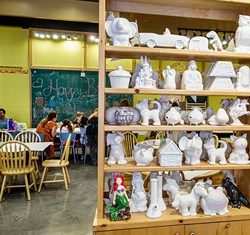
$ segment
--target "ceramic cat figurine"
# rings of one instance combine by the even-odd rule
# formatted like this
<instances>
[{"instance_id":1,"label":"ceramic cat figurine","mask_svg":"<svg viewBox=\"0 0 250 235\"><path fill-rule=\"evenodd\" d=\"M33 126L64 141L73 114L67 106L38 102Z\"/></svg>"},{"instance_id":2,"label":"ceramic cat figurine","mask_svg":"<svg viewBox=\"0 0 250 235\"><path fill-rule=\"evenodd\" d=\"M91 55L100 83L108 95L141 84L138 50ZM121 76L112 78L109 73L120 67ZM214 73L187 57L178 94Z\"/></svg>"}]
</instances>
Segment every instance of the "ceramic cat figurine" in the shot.
<instances>
[{"instance_id":1,"label":"ceramic cat figurine","mask_svg":"<svg viewBox=\"0 0 250 235\"><path fill-rule=\"evenodd\" d=\"M136 108L140 111L142 119L141 125L148 126L149 124L149 120L152 119L153 119L153 125L161 125L160 119L159 117L159 113L161 109L161 104L157 101L150 101L146 98L144 98L144 99L137 104L136 103ZM149 104L151 103L155 104L157 105L157 109L149 109Z\"/></svg>"},{"instance_id":2,"label":"ceramic cat figurine","mask_svg":"<svg viewBox=\"0 0 250 235\"><path fill-rule=\"evenodd\" d=\"M233 135L230 136L230 138L233 142L233 146L234 146L232 151L229 157L228 161L233 164L248 164L250 163L248 153L247 155L246 148L248 144L247 141L247 134L243 134L245 135L237 137Z\"/></svg>"},{"instance_id":3,"label":"ceramic cat figurine","mask_svg":"<svg viewBox=\"0 0 250 235\"><path fill-rule=\"evenodd\" d=\"M239 19L238 23L239 25L236 31L235 40L235 45L236 47L234 49L235 52L242 52L246 53L247 51L249 54L250 50L250 16L243 15L239 15Z\"/></svg>"},{"instance_id":4,"label":"ceramic cat figurine","mask_svg":"<svg viewBox=\"0 0 250 235\"><path fill-rule=\"evenodd\" d=\"M204 147L207 151L207 152L209 159L208 163L211 164L215 164L218 157L219 159L219 164L226 164L227 162L226 163L225 153L227 149L227 145L225 141L219 140L218 142L223 144L223 147L217 148L216 150L214 142L214 138L212 138L205 143L204 142Z\"/></svg>"}]
</instances>

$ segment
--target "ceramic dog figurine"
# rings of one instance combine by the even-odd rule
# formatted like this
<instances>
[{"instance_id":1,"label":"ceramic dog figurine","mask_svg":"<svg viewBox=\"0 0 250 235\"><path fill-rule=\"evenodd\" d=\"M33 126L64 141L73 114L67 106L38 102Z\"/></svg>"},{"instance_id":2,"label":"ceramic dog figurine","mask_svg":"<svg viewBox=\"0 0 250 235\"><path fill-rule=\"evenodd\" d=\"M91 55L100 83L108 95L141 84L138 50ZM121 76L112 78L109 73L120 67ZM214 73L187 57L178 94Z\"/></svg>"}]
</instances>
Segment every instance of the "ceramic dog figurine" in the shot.
<instances>
[{"instance_id":1,"label":"ceramic dog figurine","mask_svg":"<svg viewBox=\"0 0 250 235\"><path fill-rule=\"evenodd\" d=\"M115 133L108 134L107 137L107 146L109 146L110 144L111 147L109 155L107 162L108 165L112 165L116 164L116 160L118 165L122 165L127 164L127 160L125 158L125 153L124 148L122 144L122 142L124 139L124 135L120 132L113 132Z\"/></svg>"},{"instance_id":2,"label":"ceramic dog figurine","mask_svg":"<svg viewBox=\"0 0 250 235\"><path fill-rule=\"evenodd\" d=\"M229 157L228 161L233 164L248 164L250 163L248 154L247 154L246 150L248 143L246 137L247 139L247 134L242 135L244 136L239 136L239 137L232 135L231 134L230 138L233 142L233 149Z\"/></svg>"},{"instance_id":3,"label":"ceramic dog figurine","mask_svg":"<svg viewBox=\"0 0 250 235\"><path fill-rule=\"evenodd\" d=\"M214 142L215 141L214 138L212 138L210 139L204 143L204 147L207 151L207 152L209 159L208 163L211 164L215 164L218 157L219 161L219 164L226 164L227 162L225 157L225 153L227 149L227 143L225 141L219 140L218 142L223 144L223 147L217 148L216 150Z\"/></svg>"},{"instance_id":4,"label":"ceramic dog figurine","mask_svg":"<svg viewBox=\"0 0 250 235\"><path fill-rule=\"evenodd\" d=\"M229 177L227 177L222 180L222 187L224 187L226 189L228 198L229 198L229 202L232 206L234 208L240 208L242 204L247 207L249 208L250 206L250 204L246 197L242 194L242 193L231 181Z\"/></svg>"},{"instance_id":5,"label":"ceramic dog figurine","mask_svg":"<svg viewBox=\"0 0 250 235\"><path fill-rule=\"evenodd\" d=\"M159 117L159 113L161 109L161 104L157 101L150 101L146 98L144 98L144 99L137 104L136 103L136 108L140 111L142 119L141 125L148 126L149 124L149 120L152 119L153 121L153 125L161 125L160 119ZM149 109L149 104L151 103L155 104L157 105L157 109Z\"/></svg>"}]
</instances>

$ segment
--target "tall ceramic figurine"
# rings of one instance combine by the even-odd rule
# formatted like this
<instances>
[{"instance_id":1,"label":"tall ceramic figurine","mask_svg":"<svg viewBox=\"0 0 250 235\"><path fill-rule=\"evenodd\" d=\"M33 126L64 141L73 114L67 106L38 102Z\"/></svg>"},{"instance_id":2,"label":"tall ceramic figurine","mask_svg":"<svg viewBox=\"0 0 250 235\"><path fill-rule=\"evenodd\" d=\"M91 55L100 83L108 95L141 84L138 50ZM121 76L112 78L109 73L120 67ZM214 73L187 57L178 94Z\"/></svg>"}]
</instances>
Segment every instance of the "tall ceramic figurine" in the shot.
<instances>
[{"instance_id":1,"label":"tall ceramic figurine","mask_svg":"<svg viewBox=\"0 0 250 235\"><path fill-rule=\"evenodd\" d=\"M200 72L198 71L197 70L197 66L195 61L193 60L192 59L189 63L188 70L187 70L183 73L182 80L182 88L186 90L203 90L202 77Z\"/></svg>"},{"instance_id":2,"label":"tall ceramic figurine","mask_svg":"<svg viewBox=\"0 0 250 235\"><path fill-rule=\"evenodd\" d=\"M123 220L127 220L131 217L129 209L129 200L126 191L126 186L124 182L124 179L122 175L119 174L114 177L113 194L113 206L107 206L105 207L108 211L110 213L111 219L112 221Z\"/></svg>"},{"instance_id":3,"label":"tall ceramic figurine","mask_svg":"<svg viewBox=\"0 0 250 235\"><path fill-rule=\"evenodd\" d=\"M171 67L169 66L167 66L166 69L163 70L162 74L164 78L164 82L163 89L176 89L176 84L175 79L176 73L175 69L171 69Z\"/></svg>"},{"instance_id":4,"label":"tall ceramic figurine","mask_svg":"<svg viewBox=\"0 0 250 235\"><path fill-rule=\"evenodd\" d=\"M235 46L237 46L233 49L237 52L242 52L246 53L247 51L249 54L250 50L250 16L243 15L239 15L239 19L238 23L239 25L236 32L235 39Z\"/></svg>"}]
</instances>

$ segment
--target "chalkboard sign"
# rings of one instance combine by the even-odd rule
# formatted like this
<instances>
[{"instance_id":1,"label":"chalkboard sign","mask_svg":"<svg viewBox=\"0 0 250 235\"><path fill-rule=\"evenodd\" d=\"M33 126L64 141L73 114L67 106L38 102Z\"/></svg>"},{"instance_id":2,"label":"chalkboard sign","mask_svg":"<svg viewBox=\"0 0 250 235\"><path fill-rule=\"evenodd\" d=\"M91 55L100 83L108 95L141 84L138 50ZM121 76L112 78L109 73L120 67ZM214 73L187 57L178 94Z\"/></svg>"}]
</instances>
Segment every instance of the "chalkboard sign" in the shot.
<instances>
[{"instance_id":1,"label":"chalkboard sign","mask_svg":"<svg viewBox=\"0 0 250 235\"><path fill-rule=\"evenodd\" d=\"M32 126L36 127L39 122L52 110L58 111L58 121L61 121L66 118L73 121L76 114L79 111L83 112L85 116L89 116L98 105L98 72L92 71L85 71L84 73L81 71L55 70L33 69L32 74ZM107 107L117 106L122 99L128 99L132 104L132 95L107 95L106 102ZM107 79L107 86L109 86L109 79Z\"/></svg>"}]
</instances>

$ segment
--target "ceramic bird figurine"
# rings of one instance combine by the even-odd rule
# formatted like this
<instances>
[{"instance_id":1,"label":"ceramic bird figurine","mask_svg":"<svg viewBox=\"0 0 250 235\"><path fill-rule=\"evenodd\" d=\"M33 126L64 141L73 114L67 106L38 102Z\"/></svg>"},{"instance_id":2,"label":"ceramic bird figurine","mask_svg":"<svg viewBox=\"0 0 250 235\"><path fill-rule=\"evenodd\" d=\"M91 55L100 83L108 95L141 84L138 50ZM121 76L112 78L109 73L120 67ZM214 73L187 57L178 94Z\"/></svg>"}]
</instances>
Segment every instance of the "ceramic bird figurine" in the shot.
<instances>
[{"instance_id":1,"label":"ceramic bird figurine","mask_svg":"<svg viewBox=\"0 0 250 235\"><path fill-rule=\"evenodd\" d=\"M188 119L190 123L190 125L192 124L197 125L201 123L204 124L206 123L205 119L206 117L206 113L204 112L203 114L199 109L195 107L189 114L188 117Z\"/></svg>"},{"instance_id":2,"label":"ceramic bird figurine","mask_svg":"<svg viewBox=\"0 0 250 235\"><path fill-rule=\"evenodd\" d=\"M180 112L179 112L176 110L180 107L173 107L165 114L165 118L167 122L167 124L173 125L174 126L176 124L181 123L179 124L184 124L184 121L182 120Z\"/></svg>"}]
</instances>

